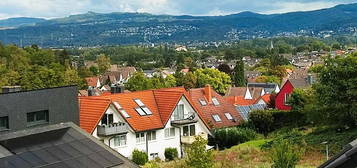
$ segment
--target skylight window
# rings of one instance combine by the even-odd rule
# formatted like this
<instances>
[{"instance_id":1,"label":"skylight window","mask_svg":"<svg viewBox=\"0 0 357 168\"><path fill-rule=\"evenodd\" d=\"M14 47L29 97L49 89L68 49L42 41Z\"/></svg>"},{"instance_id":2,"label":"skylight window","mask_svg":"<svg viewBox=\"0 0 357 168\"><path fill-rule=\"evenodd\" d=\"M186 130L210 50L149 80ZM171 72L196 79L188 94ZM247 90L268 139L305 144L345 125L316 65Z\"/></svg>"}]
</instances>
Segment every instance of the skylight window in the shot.
<instances>
[{"instance_id":1,"label":"skylight window","mask_svg":"<svg viewBox=\"0 0 357 168\"><path fill-rule=\"evenodd\" d=\"M151 115L152 113L149 108L145 106L146 107L141 107L144 112L148 115Z\"/></svg>"},{"instance_id":2,"label":"skylight window","mask_svg":"<svg viewBox=\"0 0 357 168\"><path fill-rule=\"evenodd\" d=\"M134 109L140 114L138 115L144 116L147 114L141 109L143 108L138 107Z\"/></svg>"},{"instance_id":3,"label":"skylight window","mask_svg":"<svg viewBox=\"0 0 357 168\"><path fill-rule=\"evenodd\" d=\"M218 106L219 104L218 100L214 97L213 99L212 97L212 101L215 106Z\"/></svg>"},{"instance_id":4,"label":"skylight window","mask_svg":"<svg viewBox=\"0 0 357 168\"><path fill-rule=\"evenodd\" d=\"M199 101L202 106L206 106L207 104L207 102L205 100L201 99Z\"/></svg>"},{"instance_id":5,"label":"skylight window","mask_svg":"<svg viewBox=\"0 0 357 168\"><path fill-rule=\"evenodd\" d=\"M130 117L127 112L123 109L119 110L122 115L126 118L130 118Z\"/></svg>"},{"instance_id":6,"label":"skylight window","mask_svg":"<svg viewBox=\"0 0 357 168\"><path fill-rule=\"evenodd\" d=\"M212 116L216 122L221 122L222 121L220 117L218 116L220 115L212 115Z\"/></svg>"},{"instance_id":7,"label":"skylight window","mask_svg":"<svg viewBox=\"0 0 357 168\"><path fill-rule=\"evenodd\" d=\"M137 104L139 106L145 106L145 104L139 99L134 99L134 100Z\"/></svg>"},{"instance_id":8,"label":"skylight window","mask_svg":"<svg viewBox=\"0 0 357 168\"><path fill-rule=\"evenodd\" d=\"M226 118L229 120L233 120L233 118L230 113L225 113Z\"/></svg>"},{"instance_id":9,"label":"skylight window","mask_svg":"<svg viewBox=\"0 0 357 168\"><path fill-rule=\"evenodd\" d=\"M113 103L117 109L122 109L122 108L119 103L114 101Z\"/></svg>"}]
</instances>

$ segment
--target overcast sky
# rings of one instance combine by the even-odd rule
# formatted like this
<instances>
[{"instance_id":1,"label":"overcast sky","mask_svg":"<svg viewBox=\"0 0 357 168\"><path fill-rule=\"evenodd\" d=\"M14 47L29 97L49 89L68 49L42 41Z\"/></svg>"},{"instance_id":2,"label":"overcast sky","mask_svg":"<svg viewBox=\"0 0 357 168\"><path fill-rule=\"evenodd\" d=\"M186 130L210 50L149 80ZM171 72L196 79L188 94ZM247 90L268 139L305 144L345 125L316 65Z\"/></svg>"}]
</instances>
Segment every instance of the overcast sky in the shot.
<instances>
[{"instance_id":1,"label":"overcast sky","mask_svg":"<svg viewBox=\"0 0 357 168\"><path fill-rule=\"evenodd\" d=\"M357 3L357 0L0 0L0 19L23 16L30 17L50 18L63 17L74 14L86 13L88 11L103 13L116 12L145 12L155 14L188 15L223 15L247 11L269 14L274 13L282 13L294 11L302 11L313 10L332 7L338 4L351 3Z\"/></svg>"}]
</instances>

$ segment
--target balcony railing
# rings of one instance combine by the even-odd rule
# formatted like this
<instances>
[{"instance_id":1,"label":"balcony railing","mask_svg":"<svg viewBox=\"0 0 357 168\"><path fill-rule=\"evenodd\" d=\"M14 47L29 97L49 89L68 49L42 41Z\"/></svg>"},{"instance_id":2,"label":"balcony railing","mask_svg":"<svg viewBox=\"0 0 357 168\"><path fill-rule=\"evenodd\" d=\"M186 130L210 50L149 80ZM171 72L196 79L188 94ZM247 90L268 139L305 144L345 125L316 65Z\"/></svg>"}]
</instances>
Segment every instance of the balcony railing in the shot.
<instances>
[{"instance_id":1,"label":"balcony railing","mask_svg":"<svg viewBox=\"0 0 357 168\"><path fill-rule=\"evenodd\" d=\"M127 124L123 123L112 123L114 124L104 125L98 125L97 128L97 132L98 136L109 136L114 135L127 133L128 132L128 128Z\"/></svg>"},{"instance_id":2,"label":"balcony railing","mask_svg":"<svg viewBox=\"0 0 357 168\"><path fill-rule=\"evenodd\" d=\"M188 136L181 136L181 142L184 144L192 144L195 140L195 136ZM208 134L202 132L200 133L198 134L200 135L196 135L196 136L200 136L204 139L207 140L208 138Z\"/></svg>"},{"instance_id":3,"label":"balcony railing","mask_svg":"<svg viewBox=\"0 0 357 168\"><path fill-rule=\"evenodd\" d=\"M194 113L190 113L186 115L185 114L184 118L180 119L175 119L171 121L171 125L183 125L187 124L196 123L198 120L198 116Z\"/></svg>"}]
</instances>

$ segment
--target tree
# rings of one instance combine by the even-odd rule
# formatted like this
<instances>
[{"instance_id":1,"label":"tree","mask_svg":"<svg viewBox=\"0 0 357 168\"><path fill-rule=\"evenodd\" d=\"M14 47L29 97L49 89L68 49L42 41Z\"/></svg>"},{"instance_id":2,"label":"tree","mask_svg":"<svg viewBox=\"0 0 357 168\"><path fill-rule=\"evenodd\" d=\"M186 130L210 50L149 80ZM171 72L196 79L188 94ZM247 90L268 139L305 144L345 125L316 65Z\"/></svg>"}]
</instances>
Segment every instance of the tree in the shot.
<instances>
[{"instance_id":1,"label":"tree","mask_svg":"<svg viewBox=\"0 0 357 168\"><path fill-rule=\"evenodd\" d=\"M96 60L96 61L98 65L99 73L101 73L101 74L106 72L110 67L111 65L110 60L111 59L103 54L100 54Z\"/></svg>"},{"instance_id":2,"label":"tree","mask_svg":"<svg viewBox=\"0 0 357 168\"><path fill-rule=\"evenodd\" d=\"M295 147L286 140L282 140L281 142L274 145L270 156L273 162L272 168L295 168L295 167L300 159L300 150L296 147Z\"/></svg>"},{"instance_id":3,"label":"tree","mask_svg":"<svg viewBox=\"0 0 357 168\"><path fill-rule=\"evenodd\" d=\"M217 69L222 72L227 73L225 74L231 75L232 70L231 69L229 65L225 64L220 64Z\"/></svg>"},{"instance_id":4,"label":"tree","mask_svg":"<svg viewBox=\"0 0 357 168\"><path fill-rule=\"evenodd\" d=\"M328 58L325 61L325 66L318 68L318 72L319 82L313 85L313 87L316 93L317 105L315 110L320 116L318 121L328 121L329 123L345 125L352 126L357 126L357 89L356 85L357 81L357 54L355 53L346 57Z\"/></svg>"},{"instance_id":5,"label":"tree","mask_svg":"<svg viewBox=\"0 0 357 168\"><path fill-rule=\"evenodd\" d=\"M151 81L147 78L143 72L137 72L127 81L129 82L125 83L125 88L126 88L131 91L138 91L150 89L152 88Z\"/></svg>"},{"instance_id":6,"label":"tree","mask_svg":"<svg viewBox=\"0 0 357 168\"><path fill-rule=\"evenodd\" d=\"M194 73L194 75L197 79L197 86L195 87L203 87L207 85L207 84L211 85L213 89L219 93L224 94L227 90L228 88L231 84L231 80L230 76L225 73L219 71L215 69L207 68L203 69L197 69Z\"/></svg>"},{"instance_id":7,"label":"tree","mask_svg":"<svg viewBox=\"0 0 357 168\"><path fill-rule=\"evenodd\" d=\"M244 64L243 60L238 60L235 67L234 66L233 73L233 78L232 76L235 86L245 86L246 83L244 73Z\"/></svg>"},{"instance_id":8,"label":"tree","mask_svg":"<svg viewBox=\"0 0 357 168\"><path fill-rule=\"evenodd\" d=\"M183 77L182 82L182 83L185 88L185 89L189 89L197 87L197 77L191 72L189 72Z\"/></svg>"},{"instance_id":9,"label":"tree","mask_svg":"<svg viewBox=\"0 0 357 168\"><path fill-rule=\"evenodd\" d=\"M204 139L200 136L196 136L194 141L191 146L186 149L186 154L185 161L188 166L194 168L213 168L214 164L213 163L213 158L212 151L210 150L206 150L207 140Z\"/></svg>"},{"instance_id":10,"label":"tree","mask_svg":"<svg viewBox=\"0 0 357 168\"><path fill-rule=\"evenodd\" d=\"M97 74L98 76L99 71L97 67L95 66L91 66L89 69L92 74L96 76Z\"/></svg>"}]
</instances>

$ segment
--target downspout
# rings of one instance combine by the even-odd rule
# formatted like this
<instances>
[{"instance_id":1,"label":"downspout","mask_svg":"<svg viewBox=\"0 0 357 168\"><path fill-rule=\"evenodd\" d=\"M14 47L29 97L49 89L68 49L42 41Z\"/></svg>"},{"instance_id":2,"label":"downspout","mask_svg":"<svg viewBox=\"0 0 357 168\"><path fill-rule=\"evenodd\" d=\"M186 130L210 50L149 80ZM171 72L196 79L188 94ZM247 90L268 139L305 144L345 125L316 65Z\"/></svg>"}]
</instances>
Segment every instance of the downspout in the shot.
<instances>
[{"instance_id":1,"label":"downspout","mask_svg":"<svg viewBox=\"0 0 357 168\"><path fill-rule=\"evenodd\" d=\"M183 156L183 150L182 146L181 133L181 128L179 127L173 126L174 128L178 128L179 130L179 135L180 147L181 159Z\"/></svg>"},{"instance_id":2,"label":"downspout","mask_svg":"<svg viewBox=\"0 0 357 168\"><path fill-rule=\"evenodd\" d=\"M145 140L146 138L146 152L148 156L149 159L150 157L150 155L148 149L149 148L148 145L148 137L147 133L144 134L146 134L145 138L146 136Z\"/></svg>"}]
</instances>

